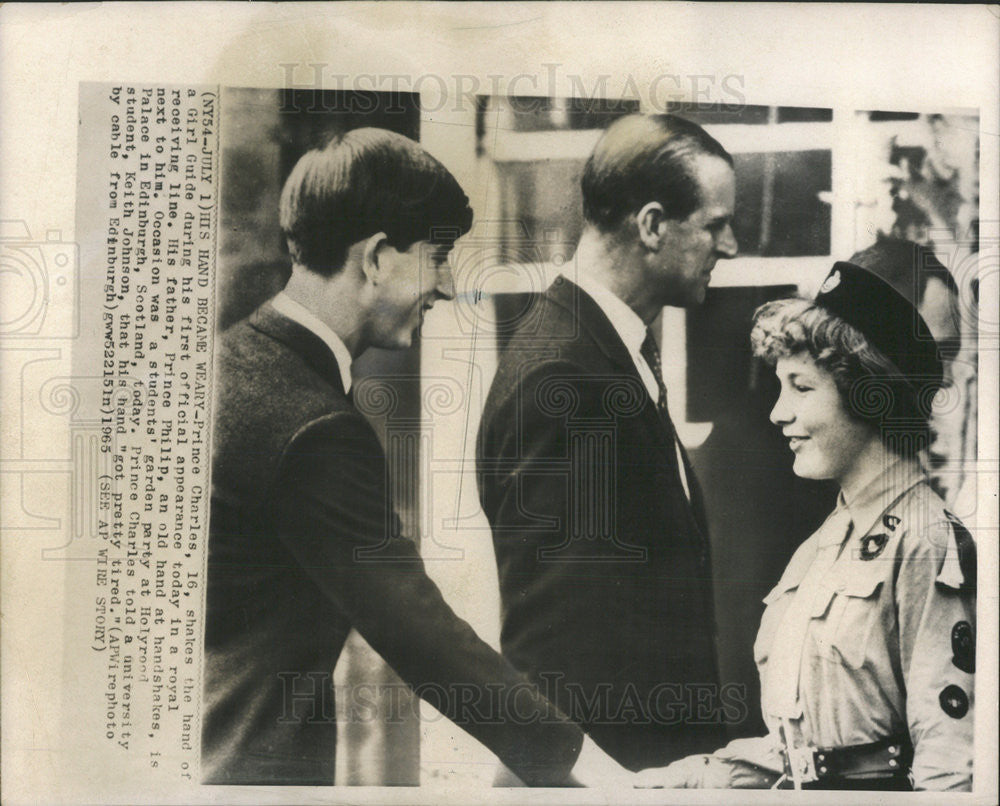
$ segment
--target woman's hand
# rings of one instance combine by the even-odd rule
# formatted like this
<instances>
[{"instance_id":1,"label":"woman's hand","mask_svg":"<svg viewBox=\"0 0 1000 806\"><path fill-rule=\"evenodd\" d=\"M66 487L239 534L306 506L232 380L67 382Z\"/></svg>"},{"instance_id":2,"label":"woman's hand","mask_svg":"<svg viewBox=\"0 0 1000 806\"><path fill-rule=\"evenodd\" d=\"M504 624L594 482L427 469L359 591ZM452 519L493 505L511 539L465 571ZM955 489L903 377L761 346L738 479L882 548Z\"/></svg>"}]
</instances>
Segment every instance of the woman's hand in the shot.
<instances>
[{"instance_id":1,"label":"woman's hand","mask_svg":"<svg viewBox=\"0 0 1000 806\"><path fill-rule=\"evenodd\" d=\"M778 777L775 773L752 764L737 760L724 760L714 756L701 754L685 757L663 768L655 768L644 770L636 774L635 786L641 788L667 788L671 789L692 788L719 789L728 788L770 788Z\"/></svg>"}]
</instances>

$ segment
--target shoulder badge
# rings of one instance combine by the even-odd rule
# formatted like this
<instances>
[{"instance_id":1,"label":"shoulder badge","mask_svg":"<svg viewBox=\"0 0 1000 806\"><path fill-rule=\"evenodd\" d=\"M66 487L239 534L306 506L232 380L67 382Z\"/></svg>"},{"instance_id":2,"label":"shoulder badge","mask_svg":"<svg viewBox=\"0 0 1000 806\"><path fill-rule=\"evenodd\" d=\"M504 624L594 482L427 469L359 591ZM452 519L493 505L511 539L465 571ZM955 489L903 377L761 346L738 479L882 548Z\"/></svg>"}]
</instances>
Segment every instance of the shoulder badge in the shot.
<instances>
[{"instance_id":1,"label":"shoulder badge","mask_svg":"<svg viewBox=\"0 0 1000 806\"><path fill-rule=\"evenodd\" d=\"M828 293L835 289L841 282L841 276L839 270L834 272L826 278L819 290L820 294Z\"/></svg>"},{"instance_id":2,"label":"shoulder badge","mask_svg":"<svg viewBox=\"0 0 1000 806\"><path fill-rule=\"evenodd\" d=\"M951 635L951 642L953 654L952 662L955 667L966 673L975 673L975 638L972 626L969 621L961 620L954 625Z\"/></svg>"},{"instance_id":3,"label":"shoulder badge","mask_svg":"<svg viewBox=\"0 0 1000 806\"><path fill-rule=\"evenodd\" d=\"M956 590L975 590L977 583L977 556L975 540L959 519L947 510L943 510L950 527L951 535L944 564L937 578L938 583Z\"/></svg>"},{"instance_id":4,"label":"shoulder badge","mask_svg":"<svg viewBox=\"0 0 1000 806\"><path fill-rule=\"evenodd\" d=\"M862 560L872 560L878 557L882 553L889 541L889 535L884 533L866 535L861 541L860 556Z\"/></svg>"}]
</instances>

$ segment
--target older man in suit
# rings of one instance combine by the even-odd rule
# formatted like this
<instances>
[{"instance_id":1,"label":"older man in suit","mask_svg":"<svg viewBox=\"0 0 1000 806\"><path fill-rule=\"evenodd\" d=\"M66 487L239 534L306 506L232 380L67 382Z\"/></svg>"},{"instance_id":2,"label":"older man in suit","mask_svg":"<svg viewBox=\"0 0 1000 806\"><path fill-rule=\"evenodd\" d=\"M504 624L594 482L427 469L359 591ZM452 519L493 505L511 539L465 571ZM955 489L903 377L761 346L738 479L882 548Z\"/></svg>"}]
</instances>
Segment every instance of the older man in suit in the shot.
<instances>
[{"instance_id":1,"label":"older man in suit","mask_svg":"<svg viewBox=\"0 0 1000 806\"><path fill-rule=\"evenodd\" d=\"M605 132L585 166L582 181L585 225L572 266L533 305L502 353L481 422L477 458L481 504L491 524L501 587L503 652L617 761L633 771L659 765L720 742L723 722L741 716L741 704L718 685L707 530L699 488L668 413L658 345L650 326L664 307L701 304L716 260L735 256L738 248L731 228L734 200L732 157L699 126L669 114L620 118Z\"/></svg>"},{"instance_id":2,"label":"older man in suit","mask_svg":"<svg viewBox=\"0 0 1000 806\"><path fill-rule=\"evenodd\" d=\"M351 361L369 347L406 348L428 307L455 294L447 254L455 239L472 224L467 198L451 174L411 140L384 130L359 128L304 156L289 175L281 199L281 223L295 264L285 291L222 336L217 358L203 716L203 781L218 784L334 784L336 729L331 672L353 626L418 693L475 736L532 785L623 781L626 774L452 611L427 575L413 543L396 535L382 446L351 400Z\"/></svg>"}]
</instances>

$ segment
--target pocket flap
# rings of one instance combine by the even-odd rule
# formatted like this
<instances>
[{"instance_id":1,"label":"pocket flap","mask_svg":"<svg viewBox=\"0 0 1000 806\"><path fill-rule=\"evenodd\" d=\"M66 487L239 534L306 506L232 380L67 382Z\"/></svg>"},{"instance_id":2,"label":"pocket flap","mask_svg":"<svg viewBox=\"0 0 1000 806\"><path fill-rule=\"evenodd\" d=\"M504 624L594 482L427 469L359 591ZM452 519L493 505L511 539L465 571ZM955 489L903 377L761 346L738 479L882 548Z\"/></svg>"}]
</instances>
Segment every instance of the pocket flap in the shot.
<instances>
[{"instance_id":1,"label":"pocket flap","mask_svg":"<svg viewBox=\"0 0 1000 806\"><path fill-rule=\"evenodd\" d=\"M883 581L884 570L867 563L865 568L850 568L848 577L840 580L836 585L822 631L821 644L834 651L833 657L839 656L850 668L859 669L865 662L870 635L878 619L879 608L878 597Z\"/></svg>"},{"instance_id":2,"label":"pocket flap","mask_svg":"<svg viewBox=\"0 0 1000 806\"><path fill-rule=\"evenodd\" d=\"M866 564L865 570L855 567L850 568L850 573L837 584L836 592L849 597L866 598L874 595L883 581L882 569Z\"/></svg>"},{"instance_id":3,"label":"pocket flap","mask_svg":"<svg viewBox=\"0 0 1000 806\"><path fill-rule=\"evenodd\" d=\"M820 587L816 592L815 597L812 602L810 613L811 618L823 618L827 613L836 592L834 588L824 583Z\"/></svg>"},{"instance_id":4,"label":"pocket flap","mask_svg":"<svg viewBox=\"0 0 1000 806\"><path fill-rule=\"evenodd\" d=\"M794 584L788 585L784 584L785 580L783 578L762 600L764 604L769 606L784 594L798 587L799 581L797 580Z\"/></svg>"},{"instance_id":5,"label":"pocket flap","mask_svg":"<svg viewBox=\"0 0 1000 806\"><path fill-rule=\"evenodd\" d=\"M815 548L808 543L802 546L793 556L777 584L763 599L764 604L770 605L782 595L797 588L808 571L815 556Z\"/></svg>"}]
</instances>

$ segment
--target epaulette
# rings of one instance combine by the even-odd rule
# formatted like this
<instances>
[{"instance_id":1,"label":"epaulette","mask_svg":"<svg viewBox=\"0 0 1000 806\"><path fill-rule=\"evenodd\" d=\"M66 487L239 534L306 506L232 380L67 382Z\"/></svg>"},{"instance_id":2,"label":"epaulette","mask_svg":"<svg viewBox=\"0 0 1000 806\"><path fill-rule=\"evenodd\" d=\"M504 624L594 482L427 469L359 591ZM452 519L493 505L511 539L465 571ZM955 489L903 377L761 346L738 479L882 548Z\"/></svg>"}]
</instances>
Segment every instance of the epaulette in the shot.
<instances>
[{"instance_id":1,"label":"epaulette","mask_svg":"<svg viewBox=\"0 0 1000 806\"><path fill-rule=\"evenodd\" d=\"M937 584L956 590L975 590L977 583L977 558L975 541L969 531L955 515L945 509L944 514L948 521L949 532L945 558L936 580Z\"/></svg>"}]
</instances>

